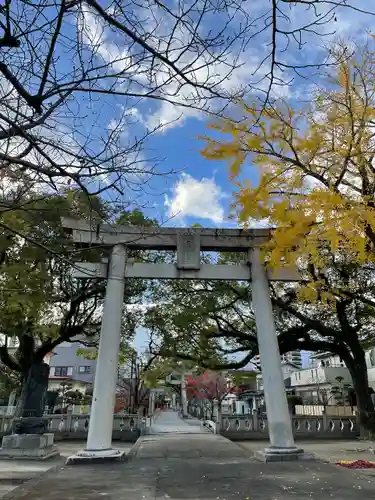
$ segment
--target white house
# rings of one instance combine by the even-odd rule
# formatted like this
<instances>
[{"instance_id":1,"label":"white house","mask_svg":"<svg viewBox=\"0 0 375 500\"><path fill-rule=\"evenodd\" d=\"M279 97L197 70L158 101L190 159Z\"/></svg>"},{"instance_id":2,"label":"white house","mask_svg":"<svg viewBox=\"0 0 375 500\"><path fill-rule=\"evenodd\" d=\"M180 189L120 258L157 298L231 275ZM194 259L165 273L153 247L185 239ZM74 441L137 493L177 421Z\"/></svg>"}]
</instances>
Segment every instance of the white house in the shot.
<instances>
[{"instance_id":1,"label":"white house","mask_svg":"<svg viewBox=\"0 0 375 500\"><path fill-rule=\"evenodd\" d=\"M311 366L294 372L291 377L291 387L295 389L296 395L300 395L306 403L328 403L335 404L333 387L348 385L352 385L351 376L343 361L337 356L327 353L313 355L311 358Z\"/></svg>"},{"instance_id":2,"label":"white house","mask_svg":"<svg viewBox=\"0 0 375 500\"><path fill-rule=\"evenodd\" d=\"M311 368L323 367L338 368L345 367L345 363L337 356L327 353L318 354L311 356ZM365 356L367 368L369 385L371 387L375 390L375 348L371 348L366 351Z\"/></svg>"},{"instance_id":3,"label":"white house","mask_svg":"<svg viewBox=\"0 0 375 500\"><path fill-rule=\"evenodd\" d=\"M289 362L282 362L281 365L282 370L284 378L285 386L289 388L290 382L289 384L289 379L291 379L294 372L299 369L299 366ZM262 391L264 390L263 381L263 377L261 373L260 373L256 375L256 380L257 382L256 387L258 391Z\"/></svg>"},{"instance_id":4,"label":"white house","mask_svg":"<svg viewBox=\"0 0 375 500\"><path fill-rule=\"evenodd\" d=\"M303 399L305 403L321 403L336 404L336 399L334 396L336 391L332 391L332 387L348 386L352 386L352 380L349 371L340 357L329 353L321 353L310 356L310 367L301 369L293 363L287 362L282 363L282 368L286 389L292 390L296 395L300 395ZM259 395L263 390L263 382L262 375L260 372L256 377L256 387L257 391L247 395L247 401L238 401L236 404L238 408L236 413L247 413L249 409L254 408L259 405ZM375 390L375 348L371 348L366 353L366 361L368 372L369 385Z\"/></svg>"}]
</instances>

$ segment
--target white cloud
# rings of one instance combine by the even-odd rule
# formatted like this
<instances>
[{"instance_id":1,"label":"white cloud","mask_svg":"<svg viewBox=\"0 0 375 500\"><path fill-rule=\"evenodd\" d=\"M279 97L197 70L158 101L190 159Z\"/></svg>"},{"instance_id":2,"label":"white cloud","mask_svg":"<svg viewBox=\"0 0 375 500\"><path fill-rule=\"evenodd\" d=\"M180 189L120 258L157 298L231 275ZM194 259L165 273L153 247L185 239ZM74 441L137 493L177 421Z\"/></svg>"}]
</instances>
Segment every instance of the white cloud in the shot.
<instances>
[{"instance_id":1,"label":"white cloud","mask_svg":"<svg viewBox=\"0 0 375 500\"><path fill-rule=\"evenodd\" d=\"M168 83L168 92L172 95L178 96L173 103L166 101L162 101L155 112L150 115L147 120L148 127L152 129L162 125L161 132L163 132L174 127L183 125L186 119L191 118L204 118L208 115L202 113L202 109L213 112L217 111L223 103L220 99L214 100L210 102L210 95L206 92L201 92L197 95L190 86L181 86L179 81L176 79L172 82ZM216 80L221 82L219 87L221 92L230 95L240 94L243 90L251 85L251 80L255 79L253 75L260 63L261 57L256 55L254 49L252 54L247 56L243 61L238 61L236 64L233 58L228 57L229 61L221 61L205 65L202 58L198 59L195 63L186 63L191 66L191 70L194 74L194 79L199 82L206 82L212 80L214 74ZM238 65L237 69L228 75L228 66ZM257 85L266 88L266 80ZM260 79L260 69L257 73L256 80ZM181 106L177 105L181 102Z\"/></svg>"},{"instance_id":2,"label":"white cloud","mask_svg":"<svg viewBox=\"0 0 375 500\"><path fill-rule=\"evenodd\" d=\"M120 32L112 27L87 6L79 8L78 27L85 41L95 55L102 59L111 69L123 74L115 84L117 90L138 94L151 95L161 100L141 121L151 130L161 125L163 131L183 124L186 118L206 116L201 110L218 111L223 107L223 100L212 95L206 88L214 89L221 95L233 96L250 90L257 93L267 92L270 81L271 49L270 44L272 29L269 19L269 2L249 2L239 9L236 1L227 13L230 19L223 32L227 35L226 41L214 43L205 51L197 40L216 40L228 19L214 8L207 11L199 22L194 36L189 22L179 22L175 24L181 8L180 4L172 2L170 12L146 1L145 6L137 4L133 14L138 35L157 51L168 55L194 84L189 84L168 65L130 41ZM287 4L279 6L277 46L276 60L287 66L273 68L274 79L271 95L275 97L289 97L291 90L289 83L294 82L293 94L300 91L304 97L298 75L288 68L288 63L300 67L308 63L323 62L328 48L323 46L338 36L346 36L349 30L359 37L373 21L373 17L345 7L346 2L339 2L337 7L323 0L318 5L310 6L306 3L291 7ZM120 9L113 5L106 11L124 23ZM358 9L367 9L368 0L354 0L348 3ZM296 35L289 35L289 43L282 30ZM308 86L304 79L302 87ZM314 70L307 70L307 76Z\"/></svg>"},{"instance_id":3,"label":"white cloud","mask_svg":"<svg viewBox=\"0 0 375 500\"><path fill-rule=\"evenodd\" d=\"M227 196L216 183L214 179L205 178L198 180L188 174L184 174L176 184L173 189L173 195L170 200L166 195L165 204L168 208L168 213L169 217L182 218L187 216L210 220L215 223L222 223L224 219L224 209L220 201Z\"/></svg>"},{"instance_id":4,"label":"white cloud","mask_svg":"<svg viewBox=\"0 0 375 500\"><path fill-rule=\"evenodd\" d=\"M204 117L202 110L214 112L225 106L225 102L219 97L214 98L208 88L215 89L218 95L238 96L255 84L259 90L266 90L268 81L266 74L268 70L262 63L264 52L261 45L243 48L241 40L234 42L234 31L241 31L242 21L246 24L247 14L236 8L236 16L227 28L229 34L227 50L220 46L205 50L195 47L191 31L184 23L175 23L175 18L161 13L158 6L152 7L148 5L146 9L139 7L135 14L143 18L142 28L147 35L147 43L161 53L168 52L177 65L194 84L189 84L161 61L144 53L141 58L137 48L126 42L120 47L112 29L99 17L86 6L79 9L77 24L85 42L91 49L93 54L124 76L116 84L116 89L139 93L142 88L146 96L148 88L159 89L150 93L160 97L159 104L141 120L147 128L152 130L161 126L163 131L183 124L185 119L191 117ZM215 38L221 30L217 25L214 29L209 26L212 19L207 9L205 23L199 22L200 38ZM285 95L285 90L275 86L277 94ZM170 32L175 35L170 38Z\"/></svg>"},{"instance_id":5,"label":"white cloud","mask_svg":"<svg viewBox=\"0 0 375 500\"><path fill-rule=\"evenodd\" d=\"M296 6L291 12L289 6L285 7L286 14L285 19L279 19L279 26L290 32L302 29L304 50L298 45L296 37L290 36L286 51L286 37L280 34L277 45L277 60L287 65L294 64L301 67L308 62L321 63L328 54L327 44L341 37L346 36L349 29L356 39L363 42L367 36L366 30L375 18L344 6L334 9L331 4L322 1L321 9L317 11L304 5ZM242 91L265 96L268 91L270 82L270 52L268 48L271 36L271 29L269 25L268 29L261 30L246 47L238 57L237 46L223 58L206 63L206 53L196 59L192 56L193 63L188 58L190 54L188 50L184 62L197 82L208 82L227 95L236 95ZM187 118L203 118L207 116L201 109L217 112L223 103L220 99L211 100L209 94L204 92L197 93L190 86L182 85L178 78L170 79L163 72L155 75L159 85L163 86L168 78L168 93L176 97L173 103L161 102L156 111L148 116L147 125L153 128L161 124L161 132L177 126L182 126ZM311 85L304 78L295 85L291 89L291 83L297 81L296 75L292 69L275 67L273 71L274 78L270 96L276 98L288 98L298 93L305 99ZM259 19L264 15L266 20L269 7L266 3L260 7L257 3L251 2L245 8L249 14ZM367 6L368 0L356 0L352 5L359 9L370 10ZM307 76L316 70L301 70L300 73ZM308 24L318 22L316 29L308 29ZM360 29L353 29L353 18ZM184 107L190 103L199 108ZM322 27L318 24L323 20ZM180 36L184 39L184 32Z\"/></svg>"},{"instance_id":6,"label":"white cloud","mask_svg":"<svg viewBox=\"0 0 375 500\"><path fill-rule=\"evenodd\" d=\"M107 37L108 31L106 32L102 18L96 16L87 9L82 9L77 23L78 27L81 32L86 43L92 47L94 53L102 58L107 63L111 63L112 69L118 72L126 71L132 64L132 60L129 54L128 48L121 48L114 43L109 41Z\"/></svg>"},{"instance_id":7,"label":"white cloud","mask_svg":"<svg viewBox=\"0 0 375 500\"><path fill-rule=\"evenodd\" d=\"M248 229L268 229L273 226L270 223L268 218L264 218L260 220L255 220L257 219L250 218L249 220L248 218L246 225Z\"/></svg>"}]
</instances>

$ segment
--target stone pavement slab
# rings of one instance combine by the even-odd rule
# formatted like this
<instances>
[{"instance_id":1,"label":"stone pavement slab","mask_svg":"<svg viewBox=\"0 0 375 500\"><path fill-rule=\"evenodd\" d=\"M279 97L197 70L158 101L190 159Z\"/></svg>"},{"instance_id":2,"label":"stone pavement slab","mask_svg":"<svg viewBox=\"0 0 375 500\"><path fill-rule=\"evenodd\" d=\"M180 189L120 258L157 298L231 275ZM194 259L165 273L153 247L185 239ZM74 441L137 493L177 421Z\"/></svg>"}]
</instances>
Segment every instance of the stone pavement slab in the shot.
<instances>
[{"instance_id":1,"label":"stone pavement slab","mask_svg":"<svg viewBox=\"0 0 375 500\"><path fill-rule=\"evenodd\" d=\"M203 427L198 420L193 421L195 422L190 423L180 418L176 412L172 411L162 411L157 417L150 427L150 434L184 434L189 433L193 434L195 433L206 432Z\"/></svg>"},{"instance_id":2,"label":"stone pavement slab","mask_svg":"<svg viewBox=\"0 0 375 500\"><path fill-rule=\"evenodd\" d=\"M246 452L234 443L221 436L207 433L208 434L175 435L157 436L144 436L139 439L131 452L133 458L140 459L148 458L149 459L181 459L204 458L208 460L215 459L221 461L229 460L246 459Z\"/></svg>"},{"instance_id":3,"label":"stone pavement slab","mask_svg":"<svg viewBox=\"0 0 375 500\"><path fill-rule=\"evenodd\" d=\"M64 466L65 459L84 447L86 443L85 441L73 440L75 441L61 441L57 443L58 448L61 456L48 460L40 462L36 461L20 460L0 460L0 499L7 493L10 492L19 486L31 480L37 480L45 473L50 470L53 472ZM133 443L120 442L118 447L125 452L130 451Z\"/></svg>"},{"instance_id":4,"label":"stone pavement slab","mask_svg":"<svg viewBox=\"0 0 375 500\"><path fill-rule=\"evenodd\" d=\"M333 463L343 460L362 460L375 461L375 454L369 450L370 446L368 442L363 442L355 440L308 440L304 441L297 441L297 445L307 452L312 453L319 459ZM238 441L235 443L247 451L249 457L252 457L255 452L261 448L265 448L269 442L266 441Z\"/></svg>"},{"instance_id":5,"label":"stone pavement slab","mask_svg":"<svg viewBox=\"0 0 375 500\"><path fill-rule=\"evenodd\" d=\"M261 463L251 460L247 451L222 437L203 434L191 434L148 436L141 439L134 448L131 461L106 464L64 467L30 484L26 483L13 491L7 499L20 500L39 500L46 498L50 500L96 500L104 498L108 500L300 500L346 500L375 499L375 478L329 464L318 462L307 462Z\"/></svg>"},{"instance_id":6,"label":"stone pavement slab","mask_svg":"<svg viewBox=\"0 0 375 500\"><path fill-rule=\"evenodd\" d=\"M26 484L14 490L8 498L15 500L39 500L43 498L50 500L96 500L104 498L108 500L240 500L355 500L375 498L375 480L344 470L329 464L311 463L307 464L277 463L264 464L241 460L229 461L203 458L183 459L148 459L142 458L127 463L109 464L98 466L67 467L48 475L31 485Z\"/></svg>"}]
</instances>

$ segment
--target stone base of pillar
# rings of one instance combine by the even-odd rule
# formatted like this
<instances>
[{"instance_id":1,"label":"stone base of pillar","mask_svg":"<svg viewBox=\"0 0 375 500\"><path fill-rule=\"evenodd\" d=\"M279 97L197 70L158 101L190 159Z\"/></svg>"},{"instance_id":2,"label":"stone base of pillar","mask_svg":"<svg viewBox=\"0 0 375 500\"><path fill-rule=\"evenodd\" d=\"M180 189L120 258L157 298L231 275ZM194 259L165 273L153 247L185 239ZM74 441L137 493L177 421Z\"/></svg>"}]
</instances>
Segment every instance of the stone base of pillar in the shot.
<instances>
[{"instance_id":1,"label":"stone base of pillar","mask_svg":"<svg viewBox=\"0 0 375 500\"><path fill-rule=\"evenodd\" d=\"M92 463L99 463L115 461L122 460L126 460L127 456L126 452L116 449L109 449L107 450L81 450L76 454L68 457L65 463L67 465L72 465Z\"/></svg>"},{"instance_id":2,"label":"stone base of pillar","mask_svg":"<svg viewBox=\"0 0 375 500\"><path fill-rule=\"evenodd\" d=\"M317 459L313 453L304 452L302 449L294 448L283 448L272 447L260 450L255 453L255 459L259 461L266 462L279 462L290 461L313 460Z\"/></svg>"},{"instance_id":3,"label":"stone base of pillar","mask_svg":"<svg viewBox=\"0 0 375 500\"><path fill-rule=\"evenodd\" d=\"M15 434L4 436L2 440L2 446L0 449L0 459L7 460L13 459L32 460L45 460L61 455L54 444L54 436L51 432L44 434Z\"/></svg>"}]
</instances>

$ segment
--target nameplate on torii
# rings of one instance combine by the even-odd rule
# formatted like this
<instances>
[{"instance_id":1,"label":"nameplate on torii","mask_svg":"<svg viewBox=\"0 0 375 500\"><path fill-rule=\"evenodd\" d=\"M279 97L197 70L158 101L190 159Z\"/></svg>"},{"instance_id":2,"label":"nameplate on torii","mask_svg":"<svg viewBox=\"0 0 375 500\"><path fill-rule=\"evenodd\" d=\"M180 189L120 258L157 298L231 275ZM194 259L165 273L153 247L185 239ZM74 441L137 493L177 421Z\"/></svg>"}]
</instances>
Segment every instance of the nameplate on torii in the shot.
<instances>
[{"instance_id":1,"label":"nameplate on torii","mask_svg":"<svg viewBox=\"0 0 375 500\"><path fill-rule=\"evenodd\" d=\"M182 233L177 233L177 269L182 270L200 270L200 235L197 233Z\"/></svg>"}]
</instances>

